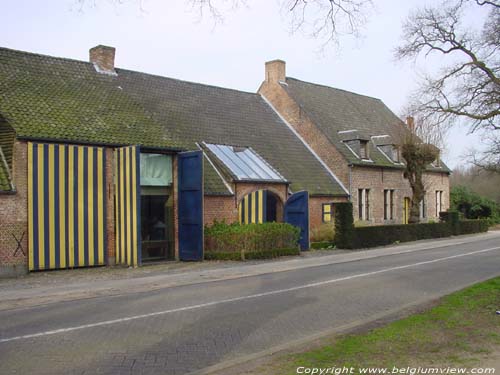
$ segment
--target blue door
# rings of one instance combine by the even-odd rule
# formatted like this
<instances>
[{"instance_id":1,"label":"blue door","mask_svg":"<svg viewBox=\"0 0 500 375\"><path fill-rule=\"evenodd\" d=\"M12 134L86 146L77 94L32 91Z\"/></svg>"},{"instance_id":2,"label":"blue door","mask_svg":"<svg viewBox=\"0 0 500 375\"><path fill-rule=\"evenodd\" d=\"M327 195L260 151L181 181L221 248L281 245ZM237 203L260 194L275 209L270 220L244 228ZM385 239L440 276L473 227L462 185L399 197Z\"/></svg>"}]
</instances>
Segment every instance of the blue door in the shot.
<instances>
[{"instance_id":1,"label":"blue door","mask_svg":"<svg viewBox=\"0 0 500 375\"><path fill-rule=\"evenodd\" d=\"M300 228L300 235L299 244L302 251L309 250L309 211L308 204L309 196L307 191L301 191L291 195L285 204L284 213L284 221L295 226Z\"/></svg>"},{"instance_id":2,"label":"blue door","mask_svg":"<svg viewBox=\"0 0 500 375\"><path fill-rule=\"evenodd\" d=\"M178 203L179 241L179 259L185 261L198 261L203 259L203 250L204 240L203 229L204 231L203 220L203 155L201 151L178 153Z\"/></svg>"}]
</instances>

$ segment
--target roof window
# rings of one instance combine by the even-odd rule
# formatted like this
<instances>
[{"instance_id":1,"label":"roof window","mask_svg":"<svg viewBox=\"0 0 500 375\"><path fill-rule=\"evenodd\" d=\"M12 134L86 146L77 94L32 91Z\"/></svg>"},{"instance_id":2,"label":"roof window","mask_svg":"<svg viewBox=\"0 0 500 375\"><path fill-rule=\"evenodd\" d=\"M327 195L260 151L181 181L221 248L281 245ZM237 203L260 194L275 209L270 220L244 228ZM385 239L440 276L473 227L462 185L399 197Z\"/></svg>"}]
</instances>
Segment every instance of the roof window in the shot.
<instances>
[{"instance_id":1,"label":"roof window","mask_svg":"<svg viewBox=\"0 0 500 375\"><path fill-rule=\"evenodd\" d=\"M252 181L267 181L286 182L285 178L250 147L241 147L225 145L209 144L204 143L208 150L218 158L237 180L243 181L247 180Z\"/></svg>"}]
</instances>

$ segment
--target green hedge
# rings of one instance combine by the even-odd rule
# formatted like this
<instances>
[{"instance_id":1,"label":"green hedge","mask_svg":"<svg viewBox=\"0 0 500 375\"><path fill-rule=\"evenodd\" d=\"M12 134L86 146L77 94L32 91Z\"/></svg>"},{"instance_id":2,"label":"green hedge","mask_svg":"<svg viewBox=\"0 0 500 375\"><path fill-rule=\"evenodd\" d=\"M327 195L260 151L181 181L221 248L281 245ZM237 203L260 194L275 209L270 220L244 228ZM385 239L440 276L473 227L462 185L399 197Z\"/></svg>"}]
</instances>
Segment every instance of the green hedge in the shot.
<instances>
[{"instance_id":1,"label":"green hedge","mask_svg":"<svg viewBox=\"0 0 500 375\"><path fill-rule=\"evenodd\" d=\"M335 220L335 243L337 248L344 249L366 248L387 245L402 242L406 242L427 239L447 237L456 235L486 232L490 223L486 219L478 220L460 220L458 211L440 212L440 222L436 223L407 224L375 226L354 227L353 221L352 202L336 203Z\"/></svg>"},{"instance_id":2,"label":"green hedge","mask_svg":"<svg viewBox=\"0 0 500 375\"><path fill-rule=\"evenodd\" d=\"M363 248L381 246L387 245L399 242L406 242L424 239L447 237L453 234L451 226L447 223L424 223L422 224L407 224L395 225L373 226L359 227L355 228L352 248Z\"/></svg>"},{"instance_id":3,"label":"green hedge","mask_svg":"<svg viewBox=\"0 0 500 375\"><path fill-rule=\"evenodd\" d=\"M205 259L226 259L226 260L267 258L285 255L294 255L298 253L298 242L300 234L300 229L289 224L285 223L278 223L248 224L242 225L238 223L228 224L219 222L215 222L213 225L205 227Z\"/></svg>"},{"instance_id":4,"label":"green hedge","mask_svg":"<svg viewBox=\"0 0 500 375\"><path fill-rule=\"evenodd\" d=\"M487 232L490 222L488 219L481 219L479 220L464 220L460 221L460 234L469 234L476 233Z\"/></svg>"},{"instance_id":5,"label":"green hedge","mask_svg":"<svg viewBox=\"0 0 500 375\"><path fill-rule=\"evenodd\" d=\"M354 243L354 234L353 211L352 202L341 202L335 204L335 233L334 242L338 248L352 248Z\"/></svg>"},{"instance_id":6,"label":"green hedge","mask_svg":"<svg viewBox=\"0 0 500 375\"><path fill-rule=\"evenodd\" d=\"M488 230L488 220L465 220L454 223L450 221L446 222L432 223L410 224L375 226L358 227L354 229L354 236L351 248L366 248L387 245L402 242L416 241L418 240L448 237L454 235L458 235L485 232Z\"/></svg>"},{"instance_id":7,"label":"green hedge","mask_svg":"<svg viewBox=\"0 0 500 375\"><path fill-rule=\"evenodd\" d=\"M312 250L313 249L331 249L335 248L335 244L334 242L326 241L323 241L319 242L311 242L310 246Z\"/></svg>"}]
</instances>

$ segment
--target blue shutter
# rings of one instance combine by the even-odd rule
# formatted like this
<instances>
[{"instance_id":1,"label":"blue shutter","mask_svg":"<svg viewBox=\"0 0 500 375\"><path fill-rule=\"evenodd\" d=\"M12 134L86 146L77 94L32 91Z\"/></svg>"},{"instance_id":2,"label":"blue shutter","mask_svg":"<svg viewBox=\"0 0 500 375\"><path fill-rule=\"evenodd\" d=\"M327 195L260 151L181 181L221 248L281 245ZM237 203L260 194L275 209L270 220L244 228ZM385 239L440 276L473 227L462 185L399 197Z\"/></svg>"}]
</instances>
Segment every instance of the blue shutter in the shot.
<instances>
[{"instance_id":1,"label":"blue shutter","mask_svg":"<svg viewBox=\"0 0 500 375\"><path fill-rule=\"evenodd\" d=\"M203 155L201 151L178 153L178 197L179 245L179 259L185 261L198 261L203 259L203 248L204 242L203 229L203 159Z\"/></svg>"},{"instance_id":2,"label":"blue shutter","mask_svg":"<svg viewBox=\"0 0 500 375\"><path fill-rule=\"evenodd\" d=\"M300 235L299 244L302 251L309 250L309 208L308 206L309 196L307 191L301 191L291 195L285 204L284 213L284 221L295 226L300 228Z\"/></svg>"}]
</instances>

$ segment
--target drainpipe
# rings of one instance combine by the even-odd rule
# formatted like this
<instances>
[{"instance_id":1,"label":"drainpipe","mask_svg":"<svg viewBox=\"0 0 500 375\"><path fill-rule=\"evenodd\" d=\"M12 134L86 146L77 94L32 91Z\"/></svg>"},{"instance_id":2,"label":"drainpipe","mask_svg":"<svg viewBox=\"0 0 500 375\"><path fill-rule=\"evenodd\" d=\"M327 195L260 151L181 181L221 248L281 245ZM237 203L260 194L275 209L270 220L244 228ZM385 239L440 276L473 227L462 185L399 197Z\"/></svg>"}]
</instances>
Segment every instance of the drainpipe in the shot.
<instances>
[{"instance_id":1,"label":"drainpipe","mask_svg":"<svg viewBox=\"0 0 500 375\"><path fill-rule=\"evenodd\" d=\"M348 164L349 170L348 181L349 179L348 183L349 197L349 201L352 201L352 170L353 164Z\"/></svg>"}]
</instances>

